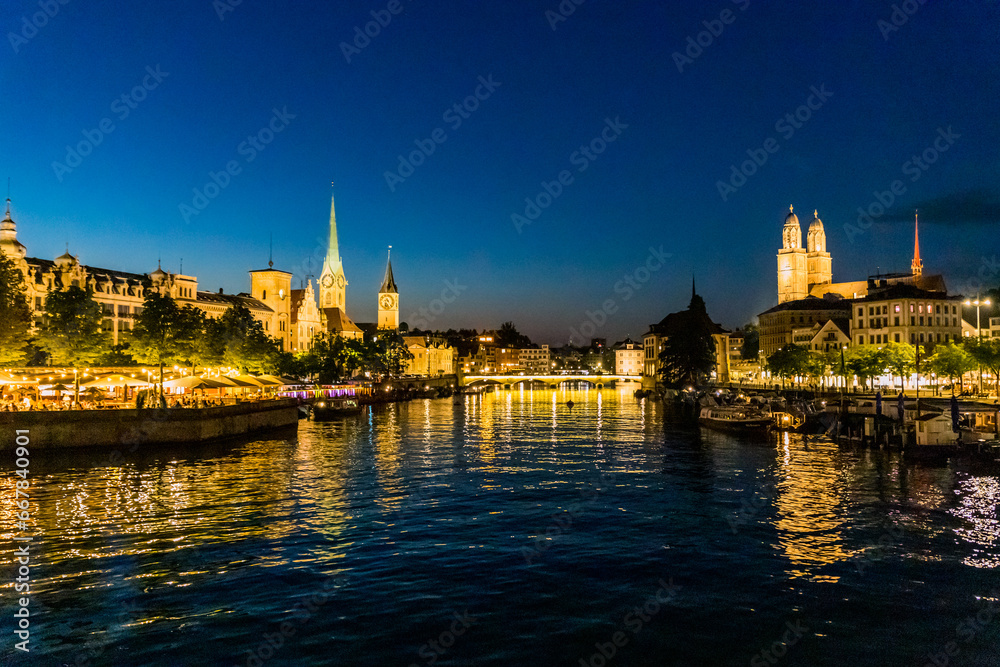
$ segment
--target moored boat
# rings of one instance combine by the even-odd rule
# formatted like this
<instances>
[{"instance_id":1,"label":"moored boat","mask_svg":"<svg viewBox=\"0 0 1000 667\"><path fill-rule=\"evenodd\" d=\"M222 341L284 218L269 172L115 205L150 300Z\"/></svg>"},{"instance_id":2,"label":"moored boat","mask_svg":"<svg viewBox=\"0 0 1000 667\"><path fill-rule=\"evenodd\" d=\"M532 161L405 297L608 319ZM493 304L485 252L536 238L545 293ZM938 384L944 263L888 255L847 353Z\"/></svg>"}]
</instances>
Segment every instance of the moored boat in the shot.
<instances>
[{"instance_id":1,"label":"moored boat","mask_svg":"<svg viewBox=\"0 0 1000 667\"><path fill-rule=\"evenodd\" d=\"M707 427L723 431L736 432L765 433L769 431L774 423L772 414L758 406L750 405L736 405L732 406L702 406L699 416L699 423Z\"/></svg>"},{"instance_id":2,"label":"moored boat","mask_svg":"<svg viewBox=\"0 0 1000 667\"><path fill-rule=\"evenodd\" d=\"M319 421L357 414L361 412L361 407L357 399L352 397L345 397L341 398L321 398L314 403L311 410L311 417L313 421Z\"/></svg>"}]
</instances>

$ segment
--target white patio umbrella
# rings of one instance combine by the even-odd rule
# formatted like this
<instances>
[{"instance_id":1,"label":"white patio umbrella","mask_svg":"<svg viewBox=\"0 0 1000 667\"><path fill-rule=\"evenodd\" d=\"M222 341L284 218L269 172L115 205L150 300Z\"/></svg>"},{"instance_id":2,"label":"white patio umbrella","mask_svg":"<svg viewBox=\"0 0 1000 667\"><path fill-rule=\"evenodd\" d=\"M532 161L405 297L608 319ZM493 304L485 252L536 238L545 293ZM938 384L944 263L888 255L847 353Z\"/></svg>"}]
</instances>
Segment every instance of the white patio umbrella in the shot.
<instances>
[{"instance_id":1,"label":"white patio umbrella","mask_svg":"<svg viewBox=\"0 0 1000 667\"><path fill-rule=\"evenodd\" d=\"M105 376L99 377L95 379L81 384L80 387L130 387L141 386L148 387L154 384L142 379L121 374L112 374Z\"/></svg>"},{"instance_id":2,"label":"white patio umbrella","mask_svg":"<svg viewBox=\"0 0 1000 667\"><path fill-rule=\"evenodd\" d=\"M190 389L201 388L216 388L230 386L225 383L217 381L215 378L208 378L193 376L164 381L163 386L170 388L186 388Z\"/></svg>"}]
</instances>

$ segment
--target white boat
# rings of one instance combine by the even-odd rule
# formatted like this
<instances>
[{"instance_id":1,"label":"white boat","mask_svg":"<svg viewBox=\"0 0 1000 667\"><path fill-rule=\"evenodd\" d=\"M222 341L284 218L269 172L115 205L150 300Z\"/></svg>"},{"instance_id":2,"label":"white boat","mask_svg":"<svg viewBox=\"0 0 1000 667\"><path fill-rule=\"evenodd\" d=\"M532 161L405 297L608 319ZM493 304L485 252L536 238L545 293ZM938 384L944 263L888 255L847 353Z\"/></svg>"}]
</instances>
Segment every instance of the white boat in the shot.
<instances>
[{"instance_id":1,"label":"white boat","mask_svg":"<svg viewBox=\"0 0 1000 667\"><path fill-rule=\"evenodd\" d=\"M774 424L773 415L766 406L743 404L745 405L721 406L708 406L702 407L699 416L699 422L706 427L729 432L741 432L764 433L770 430Z\"/></svg>"}]
</instances>

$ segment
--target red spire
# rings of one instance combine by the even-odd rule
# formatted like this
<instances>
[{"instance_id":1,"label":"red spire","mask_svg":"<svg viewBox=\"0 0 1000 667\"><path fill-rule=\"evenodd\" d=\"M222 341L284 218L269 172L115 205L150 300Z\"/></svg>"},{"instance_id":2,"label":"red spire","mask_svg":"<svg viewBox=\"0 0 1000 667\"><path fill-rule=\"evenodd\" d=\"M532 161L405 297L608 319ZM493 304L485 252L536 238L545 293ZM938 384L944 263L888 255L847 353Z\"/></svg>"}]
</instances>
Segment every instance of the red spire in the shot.
<instances>
[{"instance_id":1,"label":"red spire","mask_svg":"<svg viewBox=\"0 0 1000 667\"><path fill-rule=\"evenodd\" d=\"M915 211L915 227L914 250L914 256L911 265L912 274L918 276L922 274L922 260L920 259L919 244L918 221L917 213Z\"/></svg>"}]
</instances>

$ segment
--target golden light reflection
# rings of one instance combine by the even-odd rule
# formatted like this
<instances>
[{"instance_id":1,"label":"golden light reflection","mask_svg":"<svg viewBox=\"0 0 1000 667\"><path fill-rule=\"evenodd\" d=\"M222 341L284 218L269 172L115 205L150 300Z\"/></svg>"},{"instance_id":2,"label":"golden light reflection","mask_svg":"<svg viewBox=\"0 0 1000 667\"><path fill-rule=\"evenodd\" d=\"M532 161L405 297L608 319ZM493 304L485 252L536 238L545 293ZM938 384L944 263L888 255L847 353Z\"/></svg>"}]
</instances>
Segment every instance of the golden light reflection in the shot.
<instances>
[{"instance_id":1,"label":"golden light reflection","mask_svg":"<svg viewBox=\"0 0 1000 667\"><path fill-rule=\"evenodd\" d=\"M778 516L775 523L779 533L778 543L789 563L786 571L792 578L801 577L820 582L836 582L840 577L821 574L817 571L823 566L847 559L852 555L844 549L844 540L841 533L845 522L839 510L843 492L837 465L837 446L828 441L803 442L803 437L786 433L779 434L776 508Z\"/></svg>"}]
</instances>

